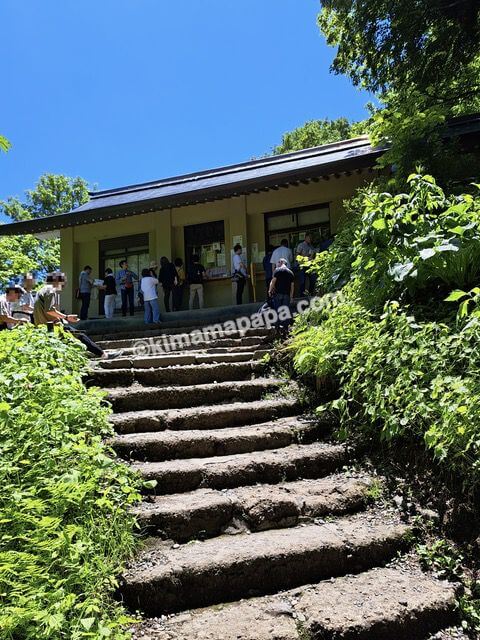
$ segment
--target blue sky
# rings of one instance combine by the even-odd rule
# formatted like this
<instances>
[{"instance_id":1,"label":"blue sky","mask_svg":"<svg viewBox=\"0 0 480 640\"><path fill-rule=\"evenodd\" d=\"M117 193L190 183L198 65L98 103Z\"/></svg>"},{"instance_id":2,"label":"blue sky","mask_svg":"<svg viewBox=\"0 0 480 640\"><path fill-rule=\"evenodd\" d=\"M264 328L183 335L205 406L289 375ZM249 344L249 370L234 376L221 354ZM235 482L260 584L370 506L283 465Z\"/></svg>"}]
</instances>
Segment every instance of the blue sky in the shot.
<instances>
[{"instance_id":1,"label":"blue sky","mask_svg":"<svg viewBox=\"0 0 480 640\"><path fill-rule=\"evenodd\" d=\"M368 96L359 92L344 78L328 73L334 50L327 47L316 25L319 0L51 0L0 0L0 78L2 99L0 103L0 132L13 142L11 152L0 155L0 200L10 195L21 196L45 171L81 177L104 189L241 161L264 154L280 141L282 133L315 118L345 116L355 120L363 117Z\"/></svg>"}]
</instances>

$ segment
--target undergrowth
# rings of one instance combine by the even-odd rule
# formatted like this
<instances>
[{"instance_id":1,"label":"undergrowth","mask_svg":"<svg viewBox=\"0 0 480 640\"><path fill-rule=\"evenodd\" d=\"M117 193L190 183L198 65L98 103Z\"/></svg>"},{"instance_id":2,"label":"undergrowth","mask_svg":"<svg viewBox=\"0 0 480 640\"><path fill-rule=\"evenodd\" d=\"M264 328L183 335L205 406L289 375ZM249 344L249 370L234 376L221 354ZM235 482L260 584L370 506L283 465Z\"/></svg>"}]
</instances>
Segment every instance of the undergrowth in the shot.
<instances>
[{"instance_id":1,"label":"undergrowth","mask_svg":"<svg viewBox=\"0 0 480 640\"><path fill-rule=\"evenodd\" d=\"M137 479L127 466L116 461L102 439L112 434L108 421L109 409L103 401L104 395L100 390L86 389L82 382L87 363L83 348L77 340L61 331L53 334L42 329L22 328L0 333L0 586L0 639L5 640L80 640L109 638L119 640L129 637L124 628L129 619L112 596L122 564L135 548L134 521L128 510L139 498Z\"/></svg>"},{"instance_id":2,"label":"undergrowth","mask_svg":"<svg viewBox=\"0 0 480 640\"><path fill-rule=\"evenodd\" d=\"M383 192L374 184L359 193L349 204L349 221L329 249L309 264L317 276L320 294L334 294L333 304L324 305L321 311L309 311L296 319L289 345L296 373L304 377L330 378L337 395L316 410L333 412L339 420L338 437L361 450L401 458L401 451L415 451L421 447L437 467L438 478L453 478L460 489L455 498L478 517L480 498L480 197L477 185L471 185L471 191L456 196L445 193L431 176L414 175L409 178L409 192L395 195ZM474 577L471 591L460 603L471 632L480 632L480 599ZM423 559L433 557L447 569L455 568L457 560L440 542L437 549L423 549ZM441 489L432 481L428 490L433 497ZM468 561L478 569L478 558L471 556ZM471 531L470 549L479 531Z\"/></svg>"}]
</instances>

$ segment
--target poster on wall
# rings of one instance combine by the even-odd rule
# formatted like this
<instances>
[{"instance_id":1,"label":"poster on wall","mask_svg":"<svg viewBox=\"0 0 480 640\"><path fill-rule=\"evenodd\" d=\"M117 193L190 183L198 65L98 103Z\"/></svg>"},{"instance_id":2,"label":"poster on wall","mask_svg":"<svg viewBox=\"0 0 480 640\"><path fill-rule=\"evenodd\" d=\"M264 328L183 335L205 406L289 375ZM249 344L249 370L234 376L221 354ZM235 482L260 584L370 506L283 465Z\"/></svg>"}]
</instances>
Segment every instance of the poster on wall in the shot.
<instances>
[{"instance_id":1,"label":"poster on wall","mask_svg":"<svg viewBox=\"0 0 480 640\"><path fill-rule=\"evenodd\" d=\"M237 236L233 236L232 243L232 247L238 244L242 245L243 248L243 236L241 235L235 235Z\"/></svg>"}]
</instances>

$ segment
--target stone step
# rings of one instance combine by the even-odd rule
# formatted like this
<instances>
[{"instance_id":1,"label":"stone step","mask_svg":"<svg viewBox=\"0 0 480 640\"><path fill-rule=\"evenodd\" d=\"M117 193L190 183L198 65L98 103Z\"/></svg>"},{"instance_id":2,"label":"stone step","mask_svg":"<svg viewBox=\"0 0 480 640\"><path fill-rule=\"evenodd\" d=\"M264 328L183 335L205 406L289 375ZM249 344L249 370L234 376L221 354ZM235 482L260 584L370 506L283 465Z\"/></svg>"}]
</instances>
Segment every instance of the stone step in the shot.
<instances>
[{"instance_id":1,"label":"stone step","mask_svg":"<svg viewBox=\"0 0 480 640\"><path fill-rule=\"evenodd\" d=\"M157 367L182 366L197 364L232 363L246 362L262 358L268 352L265 350L255 350L257 351L234 352L222 353L218 354L212 353L203 353L189 352L172 354L135 357L127 357L121 356L107 360L100 360L96 363L96 367L100 369L111 369L132 368L136 369Z\"/></svg>"},{"instance_id":2,"label":"stone step","mask_svg":"<svg viewBox=\"0 0 480 640\"><path fill-rule=\"evenodd\" d=\"M198 350L208 348L232 348L236 349L250 346L255 348L265 343L268 337L259 335L248 335L241 337L217 338L214 336L195 339L194 344L190 343L185 339L179 337L185 334L179 334L172 336L160 336L160 347L170 343L173 350ZM133 349L136 340L131 338L122 340L102 341L98 343L104 350L119 349ZM158 337L151 339L153 340L159 339Z\"/></svg>"},{"instance_id":3,"label":"stone step","mask_svg":"<svg viewBox=\"0 0 480 640\"><path fill-rule=\"evenodd\" d=\"M265 369L264 364L257 360L237 363L202 364L143 369L124 368L114 369L103 369L95 368L89 372L87 383L103 387L126 386L136 383L153 386L166 385L184 385L191 384L192 380L199 384L251 379L255 375L260 375Z\"/></svg>"},{"instance_id":4,"label":"stone step","mask_svg":"<svg viewBox=\"0 0 480 640\"><path fill-rule=\"evenodd\" d=\"M161 324L158 328L146 329L134 329L109 333L99 333L95 331L87 330L88 335L97 342L111 342L121 340L133 340L154 339L173 336L177 336L181 334L185 334L197 336L213 336L219 338L238 338L246 336L252 336L261 337L271 335L275 331L270 328L233 329L230 325L224 328L210 322L203 325L192 325L191 327L163 328Z\"/></svg>"},{"instance_id":5,"label":"stone step","mask_svg":"<svg viewBox=\"0 0 480 640\"><path fill-rule=\"evenodd\" d=\"M145 480L157 480L156 493L162 494L186 492L201 488L212 488L216 489L231 488L259 483L268 483L275 484L285 481L303 478L318 478L334 472L347 460L344 446L321 443L314 443L309 445L290 445L284 448L225 456L156 462L133 463L132 467L142 475Z\"/></svg>"},{"instance_id":6,"label":"stone step","mask_svg":"<svg viewBox=\"0 0 480 640\"><path fill-rule=\"evenodd\" d=\"M278 393L282 387L286 390L289 385L288 381L271 378L258 378L253 380L202 384L192 384L188 386L145 387L141 385L112 389L107 397L116 413L122 412L148 410L174 409L229 402L249 402L261 399L266 393L273 392Z\"/></svg>"},{"instance_id":7,"label":"stone step","mask_svg":"<svg viewBox=\"0 0 480 640\"><path fill-rule=\"evenodd\" d=\"M293 417L289 417L260 424L209 430L168 431L119 435L113 438L110 442L118 455L126 459L137 460L162 461L166 460L222 456L283 447L297 443L311 443L326 431L326 424Z\"/></svg>"},{"instance_id":8,"label":"stone step","mask_svg":"<svg viewBox=\"0 0 480 640\"><path fill-rule=\"evenodd\" d=\"M385 523L380 515L377 522L363 513L361 518L351 517L324 524L311 524L294 528L272 530L234 536L222 536L201 542L191 543L174 548L158 539L153 540L124 574L121 593L126 604L133 610L139 609L150 615L155 615L236 600L245 596L262 595L347 573L355 573L383 562L404 546L408 528L396 522Z\"/></svg>"},{"instance_id":9,"label":"stone step","mask_svg":"<svg viewBox=\"0 0 480 640\"><path fill-rule=\"evenodd\" d=\"M429 634L443 629L455 620L455 589L451 583L440 581L411 568L376 568L354 576L345 576L277 594L180 614L163 621L155 619L147 620L133 629L133 640L190 640L197 638L206 640L422 640Z\"/></svg>"},{"instance_id":10,"label":"stone step","mask_svg":"<svg viewBox=\"0 0 480 640\"><path fill-rule=\"evenodd\" d=\"M134 511L140 526L148 533L181 542L196 538L217 536L224 532L247 530L254 531L295 526L302 520L342 514L355 511L364 507L368 501L368 490L372 482L368 476L348 477L344 474L336 474L325 478L284 482L277 485L261 485L224 490L202 489L187 493L156 497L141 503Z\"/></svg>"},{"instance_id":11,"label":"stone step","mask_svg":"<svg viewBox=\"0 0 480 640\"><path fill-rule=\"evenodd\" d=\"M213 407L203 406L184 409L129 412L111 415L110 419L116 431L121 434L162 431L167 429L174 430L185 430L190 429L199 430L218 429L265 422L269 420L285 416L294 415L300 407L298 400L291 398L281 398L277 400L262 400L246 403L237 403L218 405Z\"/></svg>"},{"instance_id":12,"label":"stone step","mask_svg":"<svg viewBox=\"0 0 480 640\"><path fill-rule=\"evenodd\" d=\"M153 352L149 355L177 355L182 354L195 355L219 355L233 353L250 353L260 351L262 351L262 356L270 347L263 343L251 344L243 346L231 347L218 346L220 347L210 346L207 342L203 345L197 346L192 345L188 348L178 348L167 351L163 354L160 352ZM135 346L134 347L121 349L121 354L122 358L143 356L148 354L138 353ZM107 352L115 351L115 349L107 349Z\"/></svg>"}]
</instances>

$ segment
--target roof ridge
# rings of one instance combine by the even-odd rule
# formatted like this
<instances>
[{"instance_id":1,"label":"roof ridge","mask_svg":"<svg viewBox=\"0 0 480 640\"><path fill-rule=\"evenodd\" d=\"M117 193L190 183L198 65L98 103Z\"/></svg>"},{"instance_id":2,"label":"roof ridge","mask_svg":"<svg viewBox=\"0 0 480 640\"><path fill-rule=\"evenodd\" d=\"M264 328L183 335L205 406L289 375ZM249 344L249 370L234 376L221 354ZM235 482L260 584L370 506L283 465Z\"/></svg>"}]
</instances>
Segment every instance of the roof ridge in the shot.
<instances>
[{"instance_id":1,"label":"roof ridge","mask_svg":"<svg viewBox=\"0 0 480 640\"><path fill-rule=\"evenodd\" d=\"M215 177L245 170L256 167L279 164L290 161L295 157L302 158L316 155L320 156L330 152L336 148L355 148L359 146L370 146L369 136L363 135L351 139L338 141L301 150L257 159L235 164L174 176L168 178L103 190L91 192L90 195L91 199L96 200L106 196L117 194L136 192L157 187L162 187L195 181L197 179L204 179L208 177Z\"/></svg>"}]
</instances>

